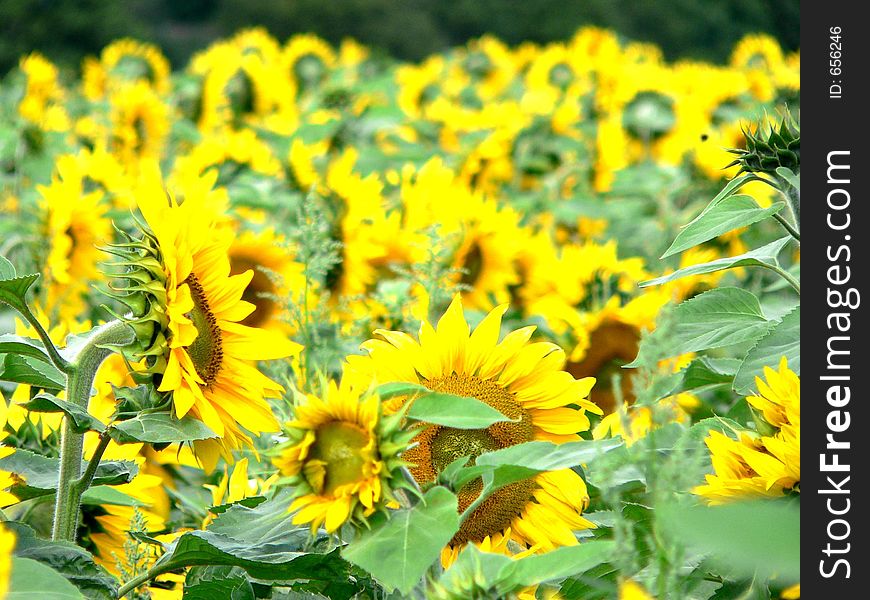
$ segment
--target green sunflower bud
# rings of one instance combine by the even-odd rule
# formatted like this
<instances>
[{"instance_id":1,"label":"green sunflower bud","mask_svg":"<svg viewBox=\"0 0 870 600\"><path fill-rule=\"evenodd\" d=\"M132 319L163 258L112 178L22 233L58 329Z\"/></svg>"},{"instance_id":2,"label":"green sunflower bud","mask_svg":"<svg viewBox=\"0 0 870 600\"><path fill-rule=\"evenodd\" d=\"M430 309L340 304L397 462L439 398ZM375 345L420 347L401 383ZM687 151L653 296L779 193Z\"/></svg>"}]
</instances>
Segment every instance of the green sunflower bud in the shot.
<instances>
[{"instance_id":1,"label":"green sunflower bud","mask_svg":"<svg viewBox=\"0 0 870 600\"><path fill-rule=\"evenodd\" d=\"M740 165L740 173L764 173L776 178L776 168L785 167L798 174L800 168L800 125L787 110L781 119L778 127L770 126L767 130L760 124L753 129L743 129L746 145L745 149L732 149L728 151L738 157L724 168Z\"/></svg>"}]
</instances>

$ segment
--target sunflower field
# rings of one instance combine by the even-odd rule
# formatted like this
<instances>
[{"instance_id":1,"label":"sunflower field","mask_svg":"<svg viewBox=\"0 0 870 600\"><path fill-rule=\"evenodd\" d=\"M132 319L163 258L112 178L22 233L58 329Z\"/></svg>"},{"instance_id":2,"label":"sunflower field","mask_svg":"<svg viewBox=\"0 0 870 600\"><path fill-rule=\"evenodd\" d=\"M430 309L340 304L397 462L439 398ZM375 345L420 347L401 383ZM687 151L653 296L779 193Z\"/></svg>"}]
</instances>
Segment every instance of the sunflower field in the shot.
<instances>
[{"instance_id":1,"label":"sunflower field","mask_svg":"<svg viewBox=\"0 0 870 600\"><path fill-rule=\"evenodd\" d=\"M487 35L416 64L398 63L349 39L336 48L310 34L277 41L262 29L244 30L197 53L186 67L173 71L158 47L121 38L70 73L32 52L0 84L0 598L170 599L660 599L799 598L800 414L800 58L764 35L746 35L725 64L665 60L659 48L587 26L566 42L511 47Z\"/></svg>"}]
</instances>

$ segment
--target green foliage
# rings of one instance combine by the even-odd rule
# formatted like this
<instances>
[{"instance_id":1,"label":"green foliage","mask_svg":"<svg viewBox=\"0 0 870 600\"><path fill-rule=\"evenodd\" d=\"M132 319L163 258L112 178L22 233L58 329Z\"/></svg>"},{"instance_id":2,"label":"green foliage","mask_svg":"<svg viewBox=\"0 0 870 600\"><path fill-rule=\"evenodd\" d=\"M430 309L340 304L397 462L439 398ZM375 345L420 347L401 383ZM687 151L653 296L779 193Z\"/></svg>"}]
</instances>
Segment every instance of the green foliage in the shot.
<instances>
[{"instance_id":1,"label":"green foliage","mask_svg":"<svg viewBox=\"0 0 870 600\"><path fill-rule=\"evenodd\" d=\"M780 266L777 257L784 247L793 239L788 235L764 246L737 256L721 258L716 260L687 267L678 270L670 274L640 283L641 287L663 284L690 276L711 273L727 269L750 266L764 267L770 269L779 269Z\"/></svg>"},{"instance_id":2,"label":"green foliage","mask_svg":"<svg viewBox=\"0 0 870 600\"><path fill-rule=\"evenodd\" d=\"M698 549L728 572L740 576L765 578L772 576L780 577L787 582L794 583L800 578L800 511L797 503L786 501L758 501L754 502L741 502L720 506L700 506L688 507L677 505L659 507L657 517L665 533L675 540Z\"/></svg>"},{"instance_id":3,"label":"green foliage","mask_svg":"<svg viewBox=\"0 0 870 600\"><path fill-rule=\"evenodd\" d=\"M38 589L41 594L50 593L55 590L69 589L62 585L54 586L55 574L64 578L87 599L102 600L114 599L118 588L115 578L102 567L95 563L91 554L84 549L72 543L62 542L52 542L40 539L30 527L22 523L8 522L3 525L16 535L14 555L18 560L39 562L45 569L33 571L40 577L46 577L46 587ZM15 582L17 576L13 565L13 583L11 590L22 594L28 589L37 590L33 588L16 587ZM16 597L11 594L6 597Z\"/></svg>"},{"instance_id":4,"label":"green foliage","mask_svg":"<svg viewBox=\"0 0 870 600\"><path fill-rule=\"evenodd\" d=\"M785 206L785 202L777 202L766 208L761 208L751 196L735 194L727 197L700 215L681 230L671 246L662 257L663 258L676 254L738 228L750 225L766 218L778 212Z\"/></svg>"},{"instance_id":5,"label":"green foliage","mask_svg":"<svg viewBox=\"0 0 870 600\"><path fill-rule=\"evenodd\" d=\"M800 307L798 306L783 317L780 321L773 325L767 333L760 338L752 349L748 352L735 375L733 387L738 394L747 394L754 386L754 378L761 375L765 366L777 369L781 357L785 356L788 361L789 368L800 375Z\"/></svg>"},{"instance_id":6,"label":"green foliage","mask_svg":"<svg viewBox=\"0 0 870 600\"><path fill-rule=\"evenodd\" d=\"M671 343L668 352L669 356L734 345L739 343L756 340L769 331L772 324L763 314L757 297L750 292L737 287L721 287L701 294L677 306L673 312L674 323L667 332L668 338ZM647 344L655 343L656 339L665 335L657 330L650 335ZM627 367L636 366L638 359ZM642 344L641 354L645 351Z\"/></svg>"},{"instance_id":7,"label":"green foliage","mask_svg":"<svg viewBox=\"0 0 870 600\"><path fill-rule=\"evenodd\" d=\"M13 557L11 561L11 579L8 592L3 596L8 600L26 600L36 595L54 600L84 600L85 598L80 591L56 571L40 562L29 558Z\"/></svg>"},{"instance_id":8,"label":"green foliage","mask_svg":"<svg viewBox=\"0 0 870 600\"><path fill-rule=\"evenodd\" d=\"M418 504L408 509L397 511L385 522L374 523L371 531L364 534L342 550L342 556L347 560L361 567L370 573L389 591L396 589L403 594L410 592L417 584L425 572L438 558L442 549L452 538L459 528L456 497L443 487L434 487L425 494Z\"/></svg>"},{"instance_id":9,"label":"green foliage","mask_svg":"<svg viewBox=\"0 0 870 600\"><path fill-rule=\"evenodd\" d=\"M19 448L12 454L0 459L0 469L20 475L24 481L12 487L12 492L20 499L31 498L53 494L57 488L59 467L60 463L59 459L42 456ZM139 470L136 464L128 461L104 461L98 467L93 481L93 485L116 485L130 482ZM82 463L83 468L87 465Z\"/></svg>"},{"instance_id":10,"label":"green foliage","mask_svg":"<svg viewBox=\"0 0 870 600\"><path fill-rule=\"evenodd\" d=\"M83 433L90 430L100 432L105 431L105 426L97 419L91 415L84 409L73 403L60 399L53 395L46 393L40 393L24 405L27 410L35 412L61 412L69 417L71 426L76 433Z\"/></svg>"},{"instance_id":11,"label":"green foliage","mask_svg":"<svg viewBox=\"0 0 870 600\"><path fill-rule=\"evenodd\" d=\"M119 443L136 443L140 442L160 444L165 443L182 442L207 439L216 437L215 433L199 420L189 416L178 419L168 412L153 412L141 414L133 418L115 423L110 429L110 434Z\"/></svg>"},{"instance_id":12,"label":"green foliage","mask_svg":"<svg viewBox=\"0 0 870 600\"><path fill-rule=\"evenodd\" d=\"M426 393L419 394L413 400L406 414L407 418L417 421L421 421L458 429L483 429L498 422L513 421L511 419L482 401L469 397L464 397L445 393L429 392L427 389Z\"/></svg>"}]
</instances>

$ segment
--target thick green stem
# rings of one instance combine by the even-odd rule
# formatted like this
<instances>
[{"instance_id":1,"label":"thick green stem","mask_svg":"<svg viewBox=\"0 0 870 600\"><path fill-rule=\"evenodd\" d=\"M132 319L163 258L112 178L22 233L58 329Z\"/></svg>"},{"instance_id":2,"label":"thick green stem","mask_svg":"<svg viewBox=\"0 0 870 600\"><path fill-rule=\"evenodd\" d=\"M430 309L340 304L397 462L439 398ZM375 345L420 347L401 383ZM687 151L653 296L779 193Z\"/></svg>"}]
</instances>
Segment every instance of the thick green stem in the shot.
<instances>
[{"instance_id":1,"label":"thick green stem","mask_svg":"<svg viewBox=\"0 0 870 600\"><path fill-rule=\"evenodd\" d=\"M82 462L83 434L74 431L71 420L65 416L62 433L60 451L60 467L52 533L52 539L56 541L74 541L78 525L80 499L90 482L97 467L108 440L101 441L102 449L95 456L88 468L90 479L81 478ZM67 383L67 400L86 410L95 376L101 364L113 351L110 346L121 346L131 343L135 337L132 329L122 321L113 321L94 330L69 364Z\"/></svg>"},{"instance_id":2,"label":"thick green stem","mask_svg":"<svg viewBox=\"0 0 870 600\"><path fill-rule=\"evenodd\" d=\"M158 562L149 570L134 577L119 588L117 597L120 599L125 597L126 595L142 585L164 573L166 573L182 566L173 564L168 562L162 565Z\"/></svg>"},{"instance_id":3,"label":"thick green stem","mask_svg":"<svg viewBox=\"0 0 870 600\"><path fill-rule=\"evenodd\" d=\"M774 219L778 221L786 230L796 241L800 242L800 234L784 217L777 213L773 215Z\"/></svg>"},{"instance_id":4,"label":"thick green stem","mask_svg":"<svg viewBox=\"0 0 870 600\"><path fill-rule=\"evenodd\" d=\"M795 221L798 231L800 228L800 191L789 185L785 194L790 208L795 219Z\"/></svg>"}]
</instances>

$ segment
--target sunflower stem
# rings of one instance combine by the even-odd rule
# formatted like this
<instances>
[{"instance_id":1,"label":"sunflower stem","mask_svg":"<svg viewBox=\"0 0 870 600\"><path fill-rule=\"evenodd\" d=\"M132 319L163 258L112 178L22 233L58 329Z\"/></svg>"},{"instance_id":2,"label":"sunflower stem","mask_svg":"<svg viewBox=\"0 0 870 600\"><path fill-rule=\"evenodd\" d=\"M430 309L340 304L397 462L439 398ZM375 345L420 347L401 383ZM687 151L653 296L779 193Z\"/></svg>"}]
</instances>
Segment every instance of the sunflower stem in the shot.
<instances>
[{"instance_id":1,"label":"sunflower stem","mask_svg":"<svg viewBox=\"0 0 870 600\"><path fill-rule=\"evenodd\" d=\"M156 564L155 567L153 567L147 571L136 576L119 588L117 598L124 598L127 594L154 578L168 571L172 570L172 568L162 568Z\"/></svg>"},{"instance_id":2,"label":"sunflower stem","mask_svg":"<svg viewBox=\"0 0 870 600\"><path fill-rule=\"evenodd\" d=\"M777 213L773 215L774 219L778 221L786 230L796 241L800 242L800 233L783 217Z\"/></svg>"},{"instance_id":3,"label":"sunflower stem","mask_svg":"<svg viewBox=\"0 0 870 600\"><path fill-rule=\"evenodd\" d=\"M79 507L81 496L90 484L109 439L101 439L100 445L86 471L88 478L82 477L82 454L84 434L75 432L71 418L64 416L60 448L60 466L52 532L52 540L57 541L74 541L78 527ZM123 321L117 320L108 323L94 330L88 339L83 343L70 363L67 372L67 400L86 410L96 373L102 363L112 352L112 346L121 346L134 342L135 336L132 329Z\"/></svg>"},{"instance_id":4,"label":"sunflower stem","mask_svg":"<svg viewBox=\"0 0 870 600\"><path fill-rule=\"evenodd\" d=\"M15 307L28 323L35 330L43 344L48 355L53 365L61 371L69 376L72 368L72 366L67 360L62 357L45 329L27 305L25 304L21 307Z\"/></svg>"}]
</instances>

